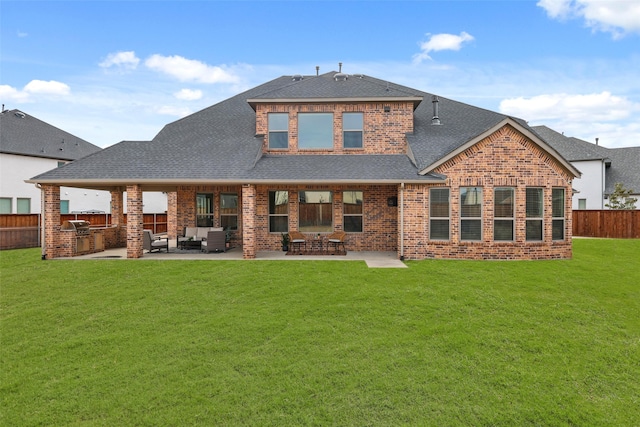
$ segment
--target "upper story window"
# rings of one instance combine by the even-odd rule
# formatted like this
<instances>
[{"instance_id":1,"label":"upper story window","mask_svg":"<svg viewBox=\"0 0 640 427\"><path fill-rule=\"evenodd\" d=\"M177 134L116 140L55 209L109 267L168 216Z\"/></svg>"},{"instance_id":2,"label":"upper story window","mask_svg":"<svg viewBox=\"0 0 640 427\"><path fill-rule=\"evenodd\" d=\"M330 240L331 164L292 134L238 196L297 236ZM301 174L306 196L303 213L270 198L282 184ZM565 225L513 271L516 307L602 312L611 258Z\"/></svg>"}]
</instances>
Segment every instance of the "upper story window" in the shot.
<instances>
[{"instance_id":1,"label":"upper story window","mask_svg":"<svg viewBox=\"0 0 640 427\"><path fill-rule=\"evenodd\" d=\"M333 113L298 113L298 149L333 149Z\"/></svg>"},{"instance_id":2,"label":"upper story window","mask_svg":"<svg viewBox=\"0 0 640 427\"><path fill-rule=\"evenodd\" d=\"M17 213L20 214L30 214L31 212L31 199L29 198L17 198Z\"/></svg>"},{"instance_id":3,"label":"upper story window","mask_svg":"<svg viewBox=\"0 0 640 427\"><path fill-rule=\"evenodd\" d=\"M0 214L11 214L12 212L12 198L0 197Z\"/></svg>"},{"instance_id":4,"label":"upper story window","mask_svg":"<svg viewBox=\"0 0 640 427\"><path fill-rule=\"evenodd\" d=\"M363 148L363 113L357 112L359 113L343 113L343 148Z\"/></svg>"},{"instance_id":5,"label":"upper story window","mask_svg":"<svg viewBox=\"0 0 640 427\"><path fill-rule=\"evenodd\" d=\"M268 116L268 132L269 130L268 139L269 149L288 149L288 113L270 113Z\"/></svg>"}]
</instances>

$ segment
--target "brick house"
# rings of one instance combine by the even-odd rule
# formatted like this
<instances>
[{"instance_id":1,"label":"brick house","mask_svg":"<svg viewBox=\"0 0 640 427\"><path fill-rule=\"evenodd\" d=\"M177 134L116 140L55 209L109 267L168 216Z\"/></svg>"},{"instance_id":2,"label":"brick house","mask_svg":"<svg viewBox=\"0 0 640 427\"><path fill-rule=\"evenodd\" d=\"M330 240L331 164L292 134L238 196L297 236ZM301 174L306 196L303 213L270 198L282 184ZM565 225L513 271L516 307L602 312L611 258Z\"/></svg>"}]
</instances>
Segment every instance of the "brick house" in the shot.
<instances>
[{"instance_id":1,"label":"brick house","mask_svg":"<svg viewBox=\"0 0 640 427\"><path fill-rule=\"evenodd\" d=\"M34 177L30 181L42 185L46 207L44 257L70 256L70 238L60 231L57 192L60 185L94 188L111 191L113 227L105 231L106 245L126 245L128 258L143 256L141 198L144 191L168 192L169 236L176 236L187 226L222 226L232 231L234 245L241 245L244 258L255 258L259 251L280 250L280 234L297 229L309 236L343 230L347 233L346 249L353 251L396 251L400 259L449 258L480 259L546 259L571 257L571 181L580 173L524 121L371 77L332 72L320 75L280 77L165 126L152 141L124 141L71 164ZM126 190L128 217L126 227L120 219Z\"/></svg>"}]
</instances>

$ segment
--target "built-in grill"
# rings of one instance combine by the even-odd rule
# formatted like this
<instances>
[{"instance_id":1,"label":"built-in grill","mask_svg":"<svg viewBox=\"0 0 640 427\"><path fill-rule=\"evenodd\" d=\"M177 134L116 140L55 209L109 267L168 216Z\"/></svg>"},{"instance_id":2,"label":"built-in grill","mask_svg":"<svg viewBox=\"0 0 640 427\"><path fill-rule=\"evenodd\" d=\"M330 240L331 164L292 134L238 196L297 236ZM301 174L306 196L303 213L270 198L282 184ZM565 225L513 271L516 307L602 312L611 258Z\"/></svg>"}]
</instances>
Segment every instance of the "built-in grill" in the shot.
<instances>
[{"instance_id":1,"label":"built-in grill","mask_svg":"<svg viewBox=\"0 0 640 427\"><path fill-rule=\"evenodd\" d=\"M69 220L63 222L61 226L61 231L75 232L76 238L76 242L75 249L74 253L80 253L90 251L90 222L82 220Z\"/></svg>"},{"instance_id":2,"label":"built-in grill","mask_svg":"<svg viewBox=\"0 0 640 427\"><path fill-rule=\"evenodd\" d=\"M69 221L64 221L61 227L61 231L75 231L77 236L90 235L90 222L83 220L67 220Z\"/></svg>"}]
</instances>

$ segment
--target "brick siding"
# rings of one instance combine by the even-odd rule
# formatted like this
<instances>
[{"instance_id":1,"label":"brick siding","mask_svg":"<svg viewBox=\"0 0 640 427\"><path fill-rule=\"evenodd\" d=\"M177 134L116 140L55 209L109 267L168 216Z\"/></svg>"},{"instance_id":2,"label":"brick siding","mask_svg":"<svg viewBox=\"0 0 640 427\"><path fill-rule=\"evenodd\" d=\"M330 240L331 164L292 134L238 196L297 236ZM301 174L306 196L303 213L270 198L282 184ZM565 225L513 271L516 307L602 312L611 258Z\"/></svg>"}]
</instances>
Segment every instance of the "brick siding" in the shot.
<instances>
[{"instance_id":1,"label":"brick siding","mask_svg":"<svg viewBox=\"0 0 640 427\"><path fill-rule=\"evenodd\" d=\"M407 150L405 134L413 132L413 104L409 102L399 102L377 103L338 103L316 104L258 104L256 108L256 133L265 135L263 147L263 152L274 154L313 154L330 152L334 154L405 154ZM333 129L333 149L298 149L298 128L297 113L333 113L334 124ZM289 150L276 149L278 150L268 150L268 113L289 113ZM363 112L363 149L343 148L342 112ZM384 111L385 107L389 107L389 112Z\"/></svg>"},{"instance_id":2,"label":"brick siding","mask_svg":"<svg viewBox=\"0 0 640 427\"><path fill-rule=\"evenodd\" d=\"M447 176L446 186L450 188L450 241L430 241L429 236L429 189L433 186L407 185L404 192L405 227L404 236L404 253L406 259L440 258L481 259L552 259L572 258L571 241L571 182L572 176L551 157L534 143L510 126L506 126L439 167L434 171ZM459 225L460 221L459 187L478 186L483 188L483 206L482 210L483 232L482 241L461 241ZM515 187L515 238L513 242L493 242L493 193L495 187ZM543 241L529 243L525 238L525 193L527 187L543 187L544 193ZM552 241L552 189L561 187L565 189L565 239L561 241Z\"/></svg>"}]
</instances>

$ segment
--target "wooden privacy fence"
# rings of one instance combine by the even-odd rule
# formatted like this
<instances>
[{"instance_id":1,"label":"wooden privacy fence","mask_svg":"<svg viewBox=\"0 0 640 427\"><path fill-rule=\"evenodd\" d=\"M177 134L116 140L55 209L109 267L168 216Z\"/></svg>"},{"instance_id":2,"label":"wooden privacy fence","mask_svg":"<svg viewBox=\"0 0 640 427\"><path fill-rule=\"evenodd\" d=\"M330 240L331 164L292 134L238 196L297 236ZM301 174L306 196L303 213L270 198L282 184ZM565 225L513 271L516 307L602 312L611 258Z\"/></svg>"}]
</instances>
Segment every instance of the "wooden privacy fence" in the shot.
<instances>
[{"instance_id":1,"label":"wooden privacy fence","mask_svg":"<svg viewBox=\"0 0 640 427\"><path fill-rule=\"evenodd\" d=\"M611 238L640 238L640 210L573 210L573 236Z\"/></svg>"},{"instance_id":2,"label":"wooden privacy fence","mask_svg":"<svg viewBox=\"0 0 640 427\"><path fill-rule=\"evenodd\" d=\"M2 214L0 217L0 250L5 249L30 248L40 246L40 238L41 234L40 225L40 214ZM68 220L84 220L89 222L92 227L106 227L111 225L111 214L61 214L61 223ZM163 233L167 232L167 214L148 213L150 214L143 214L143 228L152 230L155 233ZM126 225L126 213L124 220Z\"/></svg>"}]
</instances>

